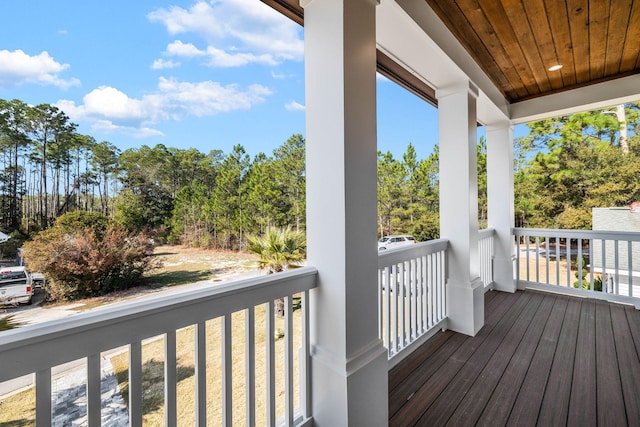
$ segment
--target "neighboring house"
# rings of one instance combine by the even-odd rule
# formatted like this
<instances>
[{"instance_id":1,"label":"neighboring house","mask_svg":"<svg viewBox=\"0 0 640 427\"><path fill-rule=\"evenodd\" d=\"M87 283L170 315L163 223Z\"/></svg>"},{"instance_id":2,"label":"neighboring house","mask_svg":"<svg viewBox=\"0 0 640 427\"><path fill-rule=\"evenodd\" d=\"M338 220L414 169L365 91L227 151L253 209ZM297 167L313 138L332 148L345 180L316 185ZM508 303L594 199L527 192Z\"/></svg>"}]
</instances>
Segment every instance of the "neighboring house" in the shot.
<instances>
[{"instance_id":1,"label":"neighboring house","mask_svg":"<svg viewBox=\"0 0 640 427\"><path fill-rule=\"evenodd\" d=\"M605 243L596 238L593 243L591 264L595 273L602 273L604 264L607 278L608 292L614 291L611 287L616 282L620 285L619 293L626 294L628 290L630 271L633 278L634 287L633 296L640 297L640 242L631 242L631 258L629 254L629 242L617 242L617 254L615 240L608 236ZM597 231L628 232L640 232L640 211L633 208L630 207L592 208L592 230ZM617 274L618 280L614 280Z\"/></svg>"}]
</instances>

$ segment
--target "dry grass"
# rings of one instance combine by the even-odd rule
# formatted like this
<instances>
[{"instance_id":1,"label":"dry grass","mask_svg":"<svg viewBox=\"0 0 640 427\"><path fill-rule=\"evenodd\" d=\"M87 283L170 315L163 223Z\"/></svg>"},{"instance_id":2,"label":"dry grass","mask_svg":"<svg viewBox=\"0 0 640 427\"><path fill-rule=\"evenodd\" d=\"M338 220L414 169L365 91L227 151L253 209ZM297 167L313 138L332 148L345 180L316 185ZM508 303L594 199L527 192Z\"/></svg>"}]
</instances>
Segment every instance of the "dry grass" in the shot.
<instances>
[{"instance_id":1,"label":"dry grass","mask_svg":"<svg viewBox=\"0 0 640 427\"><path fill-rule=\"evenodd\" d=\"M158 339L143 345L143 422L145 426L164 426L164 339ZM190 327L177 332L177 391L178 425L191 426L195 424L195 375L194 328ZM221 364L221 319L207 321L206 327L207 353L207 425L222 425L222 380L223 370ZM233 425L245 425L245 402L245 312L236 312L232 316ZM265 305L255 308L256 388L256 425L264 425L266 412L266 346ZM280 339L275 342L276 366L276 412L279 417L284 415L285 402L284 339ZM124 353L112 358L112 363L125 398L128 399L128 353ZM294 312L294 349L301 347L301 330L300 311ZM298 405L298 380L299 376L298 351L294 350L294 381L296 385L295 404ZM276 318L276 329L284 329L284 319Z\"/></svg>"},{"instance_id":2,"label":"dry grass","mask_svg":"<svg viewBox=\"0 0 640 427\"><path fill-rule=\"evenodd\" d=\"M12 427L35 426L35 388L32 387L6 398L0 399L0 427Z\"/></svg>"},{"instance_id":3,"label":"dry grass","mask_svg":"<svg viewBox=\"0 0 640 427\"><path fill-rule=\"evenodd\" d=\"M257 258L254 254L241 252L220 251L206 250L181 246L157 246L154 251L154 255L161 265L159 269L150 272L147 276L150 286L155 287L173 286L205 280L215 279L221 276L257 269Z\"/></svg>"}]
</instances>

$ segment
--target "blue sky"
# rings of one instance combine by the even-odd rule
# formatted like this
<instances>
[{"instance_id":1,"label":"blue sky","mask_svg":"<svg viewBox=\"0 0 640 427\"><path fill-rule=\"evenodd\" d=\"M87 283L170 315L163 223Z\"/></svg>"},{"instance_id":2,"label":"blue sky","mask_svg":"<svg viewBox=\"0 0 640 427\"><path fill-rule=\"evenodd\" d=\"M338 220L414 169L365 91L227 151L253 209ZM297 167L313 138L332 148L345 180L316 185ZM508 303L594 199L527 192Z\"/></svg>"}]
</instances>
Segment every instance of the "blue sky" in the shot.
<instances>
[{"instance_id":1,"label":"blue sky","mask_svg":"<svg viewBox=\"0 0 640 427\"><path fill-rule=\"evenodd\" d=\"M180 148L194 147L204 152L220 148L227 154L235 144L242 144L249 154L269 153L294 133L304 133L304 96L303 29L257 0L186 1L135 1L21 0L0 2L0 16L4 17L0 31L0 99L21 99L32 105L46 103L58 106L79 126L78 132L91 135L98 141L109 141L121 149L158 144ZM435 109L386 79L378 78L378 148L400 157L409 142L413 143L421 158L428 156L437 140L437 113Z\"/></svg>"}]
</instances>

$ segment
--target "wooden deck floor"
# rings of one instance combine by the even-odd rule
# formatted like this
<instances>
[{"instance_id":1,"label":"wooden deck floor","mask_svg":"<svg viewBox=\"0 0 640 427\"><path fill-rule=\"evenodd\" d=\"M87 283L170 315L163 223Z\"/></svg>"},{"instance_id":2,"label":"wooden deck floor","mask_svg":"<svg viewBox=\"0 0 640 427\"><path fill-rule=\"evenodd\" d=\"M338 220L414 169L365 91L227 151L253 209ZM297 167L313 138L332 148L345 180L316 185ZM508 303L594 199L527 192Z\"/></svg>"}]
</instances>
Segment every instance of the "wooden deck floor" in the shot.
<instances>
[{"instance_id":1,"label":"wooden deck floor","mask_svg":"<svg viewBox=\"0 0 640 427\"><path fill-rule=\"evenodd\" d=\"M474 338L448 331L439 333L389 373L389 426L502 426L609 425L613 426L640 425L640 312L630 307L592 300L532 291L522 291L512 294L491 291L485 297L485 325Z\"/></svg>"}]
</instances>

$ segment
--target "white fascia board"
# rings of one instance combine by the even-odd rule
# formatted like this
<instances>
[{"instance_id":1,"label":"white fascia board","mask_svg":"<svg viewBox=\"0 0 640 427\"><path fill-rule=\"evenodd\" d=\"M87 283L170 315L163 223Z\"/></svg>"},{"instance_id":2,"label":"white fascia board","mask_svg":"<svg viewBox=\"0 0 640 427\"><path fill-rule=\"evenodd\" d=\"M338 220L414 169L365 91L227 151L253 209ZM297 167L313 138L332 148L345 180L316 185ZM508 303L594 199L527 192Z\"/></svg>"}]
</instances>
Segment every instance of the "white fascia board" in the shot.
<instances>
[{"instance_id":1,"label":"white fascia board","mask_svg":"<svg viewBox=\"0 0 640 427\"><path fill-rule=\"evenodd\" d=\"M441 90L458 85L463 81L470 81L481 91L478 100L478 120L485 124L508 121L509 103L497 88L440 20L433 10L424 1L406 0L383 0L376 10L377 40L378 48L415 75L437 90Z\"/></svg>"},{"instance_id":2,"label":"white fascia board","mask_svg":"<svg viewBox=\"0 0 640 427\"><path fill-rule=\"evenodd\" d=\"M615 105L640 101L640 74L630 76L554 94L515 103L510 105L510 117L514 123L523 123L581 112L601 109Z\"/></svg>"}]
</instances>

